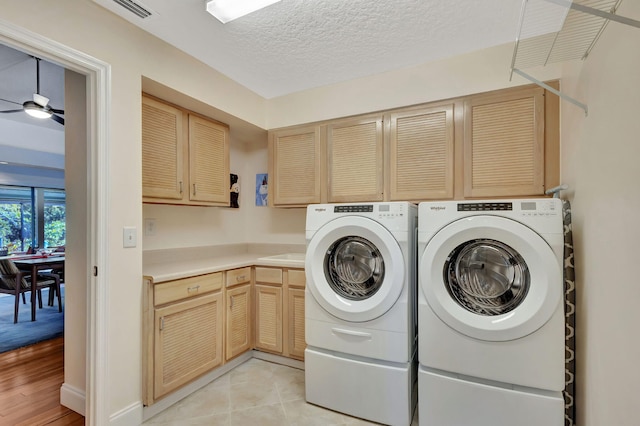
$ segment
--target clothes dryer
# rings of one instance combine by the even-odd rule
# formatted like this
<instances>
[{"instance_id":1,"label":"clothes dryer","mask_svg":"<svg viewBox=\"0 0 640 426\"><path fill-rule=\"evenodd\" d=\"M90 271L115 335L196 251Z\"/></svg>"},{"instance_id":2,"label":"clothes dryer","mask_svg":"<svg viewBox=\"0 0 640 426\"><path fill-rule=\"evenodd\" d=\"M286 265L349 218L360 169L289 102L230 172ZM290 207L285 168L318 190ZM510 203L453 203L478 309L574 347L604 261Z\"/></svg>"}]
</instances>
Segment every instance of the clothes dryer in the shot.
<instances>
[{"instance_id":1,"label":"clothes dryer","mask_svg":"<svg viewBox=\"0 0 640 426\"><path fill-rule=\"evenodd\" d=\"M562 205L560 199L525 199L521 200L428 202L420 204L418 241L419 263L418 313L419 318L419 408L421 425L562 425L564 410L562 391L564 387L564 325L562 264L563 244Z\"/></svg>"},{"instance_id":2,"label":"clothes dryer","mask_svg":"<svg viewBox=\"0 0 640 426\"><path fill-rule=\"evenodd\" d=\"M409 425L417 400L417 363L416 254L417 206L407 202L309 205L307 210L305 271L307 280L305 295L305 331L307 346L305 354L306 401L340 412L380 423L399 425Z\"/></svg>"}]
</instances>

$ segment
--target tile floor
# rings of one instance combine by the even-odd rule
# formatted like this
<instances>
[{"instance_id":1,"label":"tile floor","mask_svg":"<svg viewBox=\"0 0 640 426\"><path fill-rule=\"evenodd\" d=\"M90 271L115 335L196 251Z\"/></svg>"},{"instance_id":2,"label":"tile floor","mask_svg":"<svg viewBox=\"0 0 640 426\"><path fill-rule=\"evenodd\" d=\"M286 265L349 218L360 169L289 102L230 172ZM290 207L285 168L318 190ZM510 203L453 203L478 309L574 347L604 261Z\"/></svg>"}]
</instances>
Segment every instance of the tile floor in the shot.
<instances>
[{"instance_id":1,"label":"tile floor","mask_svg":"<svg viewBox=\"0 0 640 426\"><path fill-rule=\"evenodd\" d=\"M307 426L346 425L371 425L375 424L316 406L305 402L304 371L286 366L253 358L196 392L145 422L148 426L220 425L230 426L247 425L274 426L291 425ZM416 413L411 426L418 426L418 417Z\"/></svg>"}]
</instances>

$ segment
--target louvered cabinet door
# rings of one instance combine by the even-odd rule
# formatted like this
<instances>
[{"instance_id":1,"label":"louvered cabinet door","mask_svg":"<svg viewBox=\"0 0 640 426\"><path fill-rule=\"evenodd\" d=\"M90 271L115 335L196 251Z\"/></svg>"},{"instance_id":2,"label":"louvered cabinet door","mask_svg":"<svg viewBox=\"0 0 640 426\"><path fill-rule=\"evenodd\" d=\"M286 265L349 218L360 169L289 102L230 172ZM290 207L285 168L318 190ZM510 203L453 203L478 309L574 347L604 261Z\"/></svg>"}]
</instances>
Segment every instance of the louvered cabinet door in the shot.
<instances>
[{"instance_id":1,"label":"louvered cabinet door","mask_svg":"<svg viewBox=\"0 0 640 426\"><path fill-rule=\"evenodd\" d=\"M476 96L465 102L464 180L464 197L485 197L530 196L544 194L544 89L538 88L513 92L500 96Z\"/></svg>"},{"instance_id":2,"label":"louvered cabinet door","mask_svg":"<svg viewBox=\"0 0 640 426\"><path fill-rule=\"evenodd\" d=\"M156 399L181 386L221 364L223 360L223 300L222 291L155 309L155 345L154 398Z\"/></svg>"},{"instance_id":3,"label":"louvered cabinet door","mask_svg":"<svg viewBox=\"0 0 640 426\"><path fill-rule=\"evenodd\" d=\"M454 184L454 128L453 105L393 113L390 116L390 200L408 200L449 199L453 198Z\"/></svg>"},{"instance_id":4,"label":"louvered cabinet door","mask_svg":"<svg viewBox=\"0 0 640 426\"><path fill-rule=\"evenodd\" d=\"M183 123L182 112L178 109L143 95L142 100L142 189L143 197L178 200L183 198L182 190L185 184L184 179L183 146Z\"/></svg>"},{"instance_id":5,"label":"louvered cabinet door","mask_svg":"<svg viewBox=\"0 0 640 426\"><path fill-rule=\"evenodd\" d=\"M226 126L189 114L189 200L228 206L230 193L229 158L229 131Z\"/></svg>"},{"instance_id":6,"label":"louvered cabinet door","mask_svg":"<svg viewBox=\"0 0 640 426\"><path fill-rule=\"evenodd\" d=\"M304 289L292 288L288 288L288 355L293 358L304 359L304 351L306 347L305 334L305 293Z\"/></svg>"},{"instance_id":7,"label":"louvered cabinet door","mask_svg":"<svg viewBox=\"0 0 640 426\"><path fill-rule=\"evenodd\" d=\"M329 124L327 128L327 152L329 181L328 186L328 202L383 201L383 153L382 116L371 117L337 122Z\"/></svg>"},{"instance_id":8,"label":"louvered cabinet door","mask_svg":"<svg viewBox=\"0 0 640 426\"><path fill-rule=\"evenodd\" d=\"M282 325L283 316L282 298L283 292L282 287L255 284L256 311L255 348L279 354L283 352Z\"/></svg>"},{"instance_id":9,"label":"louvered cabinet door","mask_svg":"<svg viewBox=\"0 0 640 426\"><path fill-rule=\"evenodd\" d=\"M269 137L269 154L270 194L273 206L303 206L314 203L320 203L321 181L321 169L320 126L307 126L307 127L275 131Z\"/></svg>"},{"instance_id":10,"label":"louvered cabinet door","mask_svg":"<svg viewBox=\"0 0 640 426\"><path fill-rule=\"evenodd\" d=\"M249 284L226 289L226 301L227 305L226 310L226 359L228 360L250 349L251 347L251 285Z\"/></svg>"}]
</instances>

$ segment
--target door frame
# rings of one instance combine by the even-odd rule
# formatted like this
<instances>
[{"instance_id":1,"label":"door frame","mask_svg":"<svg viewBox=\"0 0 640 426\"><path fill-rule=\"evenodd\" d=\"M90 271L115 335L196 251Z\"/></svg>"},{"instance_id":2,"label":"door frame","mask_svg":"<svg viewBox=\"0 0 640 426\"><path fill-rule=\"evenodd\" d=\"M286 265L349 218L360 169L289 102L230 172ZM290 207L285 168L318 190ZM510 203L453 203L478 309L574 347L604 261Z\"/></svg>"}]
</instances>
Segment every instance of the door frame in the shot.
<instances>
[{"instance_id":1,"label":"door frame","mask_svg":"<svg viewBox=\"0 0 640 426\"><path fill-rule=\"evenodd\" d=\"M111 65L33 32L0 19L0 42L9 46L58 64L65 68L85 76L87 84L87 135L88 141L87 174L89 193L87 199L87 230L88 263L85 270L88 285L87 292L86 363L84 401L84 413L87 424L100 424L109 420L108 407L109 402L107 373L108 369L107 348L107 285L108 280L107 259L108 241L107 226L109 214L107 200L108 189L109 129L109 115L111 100Z\"/></svg>"}]
</instances>

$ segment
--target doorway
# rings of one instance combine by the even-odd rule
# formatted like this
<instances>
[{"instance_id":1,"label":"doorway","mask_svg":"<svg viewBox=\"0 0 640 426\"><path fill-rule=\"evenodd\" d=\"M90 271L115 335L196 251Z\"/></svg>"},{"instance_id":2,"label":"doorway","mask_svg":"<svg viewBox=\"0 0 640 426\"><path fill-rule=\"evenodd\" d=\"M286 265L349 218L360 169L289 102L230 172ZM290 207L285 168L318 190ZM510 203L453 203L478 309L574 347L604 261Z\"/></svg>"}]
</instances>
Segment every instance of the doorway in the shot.
<instances>
[{"instance_id":1,"label":"doorway","mask_svg":"<svg viewBox=\"0 0 640 426\"><path fill-rule=\"evenodd\" d=\"M106 286L108 271L100 266L106 265L107 240L106 179L108 151L107 134L108 124L110 67L105 63L31 32L4 22L0 21L0 43L65 67L65 80L73 80L65 89L68 105L66 109L65 149L68 153L67 144L82 141L86 155L69 156L64 168L75 172L79 189L67 188L68 204L68 232L84 237L76 248L67 247L70 262L67 266L68 281L75 272L80 282L86 282L86 288L76 294L68 287L66 298L70 307L75 295L75 303L81 305L68 310L65 327L75 321L84 325L86 331L75 339L65 340L65 382L61 389L61 403L84 415L88 424L98 424L107 419L106 377L107 361L103 356L106 352ZM69 367L82 360L82 372ZM84 256L77 250L84 245ZM69 217L73 208L76 217ZM68 94L75 99L71 103Z\"/></svg>"}]
</instances>

